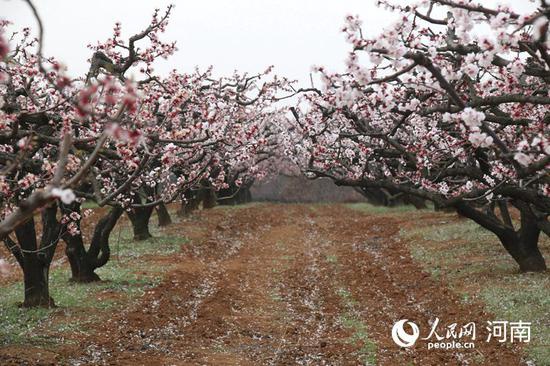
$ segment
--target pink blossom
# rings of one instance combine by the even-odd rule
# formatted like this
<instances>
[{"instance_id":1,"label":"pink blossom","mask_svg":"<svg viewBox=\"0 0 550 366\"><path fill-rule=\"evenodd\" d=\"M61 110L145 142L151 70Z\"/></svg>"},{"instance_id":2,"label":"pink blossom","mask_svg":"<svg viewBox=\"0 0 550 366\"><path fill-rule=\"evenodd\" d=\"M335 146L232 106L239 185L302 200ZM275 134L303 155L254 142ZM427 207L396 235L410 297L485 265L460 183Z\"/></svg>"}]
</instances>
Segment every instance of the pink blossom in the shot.
<instances>
[{"instance_id":1,"label":"pink blossom","mask_svg":"<svg viewBox=\"0 0 550 366\"><path fill-rule=\"evenodd\" d=\"M75 222L71 222L67 225L67 229L68 233L72 236L75 236L79 234L80 232L76 223Z\"/></svg>"}]
</instances>

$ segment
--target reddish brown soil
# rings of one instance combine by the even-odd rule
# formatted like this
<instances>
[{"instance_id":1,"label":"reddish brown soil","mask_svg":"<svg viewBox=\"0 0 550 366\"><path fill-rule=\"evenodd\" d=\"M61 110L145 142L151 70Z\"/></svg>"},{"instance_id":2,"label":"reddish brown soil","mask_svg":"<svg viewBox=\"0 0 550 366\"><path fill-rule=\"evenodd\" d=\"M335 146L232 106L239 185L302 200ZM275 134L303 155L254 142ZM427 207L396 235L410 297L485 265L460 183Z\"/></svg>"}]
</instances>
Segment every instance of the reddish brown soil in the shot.
<instances>
[{"instance_id":1,"label":"reddish brown soil","mask_svg":"<svg viewBox=\"0 0 550 366\"><path fill-rule=\"evenodd\" d=\"M354 337L356 329L344 325L341 319L351 317L364 326L369 340L376 344L376 357L378 365L522 365L521 350L496 342L485 342L485 329L480 329L475 350L427 350L425 341L419 341L413 348L401 349L391 340L391 328L396 321L405 318L417 322L423 337L429 328L428 321L438 316L444 324L476 322L480 325L493 318L479 305L466 305L442 283L434 280L414 263L406 246L398 237L398 231L406 219L362 213L338 205L269 205L265 204L235 209L216 209L202 212L196 217L171 226L169 230L192 239L174 259L175 269L168 272L160 285L148 292L135 304L131 304L122 312L105 317L88 334L76 337L78 344L58 348L43 356L42 361L28 364L116 365L365 365L365 338ZM33 359L23 349L0 349L0 360L11 354L15 364Z\"/></svg>"}]
</instances>

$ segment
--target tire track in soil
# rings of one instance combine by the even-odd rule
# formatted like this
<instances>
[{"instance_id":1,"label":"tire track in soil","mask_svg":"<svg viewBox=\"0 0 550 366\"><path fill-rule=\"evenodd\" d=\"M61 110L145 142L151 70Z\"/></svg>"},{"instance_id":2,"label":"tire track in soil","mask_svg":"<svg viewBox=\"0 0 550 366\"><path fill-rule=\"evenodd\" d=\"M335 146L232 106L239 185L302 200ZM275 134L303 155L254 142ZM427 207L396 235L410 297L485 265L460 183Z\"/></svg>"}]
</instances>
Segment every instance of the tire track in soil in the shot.
<instances>
[{"instance_id":1,"label":"tire track in soil","mask_svg":"<svg viewBox=\"0 0 550 366\"><path fill-rule=\"evenodd\" d=\"M371 216L336 205L284 205L264 204L235 209L218 209L201 212L198 217L173 226L171 230L192 239L181 255L174 259L179 265L168 274L160 285L145 294L139 304L114 316L95 328L94 334L82 340L83 349L67 349L69 365L360 365L361 341L352 341L353 331L342 325L342 315L350 311L349 305L338 293L344 288L354 300L353 312L366 325L369 339L376 343L378 364L453 365L474 364L483 354L483 364L520 365L521 361L516 350L491 343L477 342L478 350L459 353L448 351L427 351L419 345L407 350L400 350L390 338L391 326L402 317L413 320L423 329L429 329L427 320L438 316L444 324L491 320L480 306L464 305L442 284L432 280L414 264L404 244L397 240L399 219Z\"/></svg>"},{"instance_id":2,"label":"tire track in soil","mask_svg":"<svg viewBox=\"0 0 550 366\"><path fill-rule=\"evenodd\" d=\"M486 330L479 327L484 325L487 320L496 320L478 304L463 304L455 294L441 282L435 281L415 264L404 242L400 241L398 234L402 222L410 222L413 218L405 218L401 221L395 218L374 216L353 212L340 206L330 215L323 216L327 222L342 229L338 231L324 229L324 234L333 240L347 238L337 249L337 256L342 259L341 273L344 283L353 284L351 288L354 297L363 309L362 317L369 326L370 336L378 344L378 361L380 365L391 365L411 363L421 365L521 365L525 364L521 359L521 350L518 346L502 344L495 342L486 343ZM428 320L441 319L440 327L456 322L461 325L474 321L478 326L476 348L472 350L427 350L426 344L419 341L413 348L401 349L396 346L391 338L391 328L396 321L405 318L413 321L425 332L432 328ZM439 327L438 333L444 335L444 328Z\"/></svg>"}]
</instances>

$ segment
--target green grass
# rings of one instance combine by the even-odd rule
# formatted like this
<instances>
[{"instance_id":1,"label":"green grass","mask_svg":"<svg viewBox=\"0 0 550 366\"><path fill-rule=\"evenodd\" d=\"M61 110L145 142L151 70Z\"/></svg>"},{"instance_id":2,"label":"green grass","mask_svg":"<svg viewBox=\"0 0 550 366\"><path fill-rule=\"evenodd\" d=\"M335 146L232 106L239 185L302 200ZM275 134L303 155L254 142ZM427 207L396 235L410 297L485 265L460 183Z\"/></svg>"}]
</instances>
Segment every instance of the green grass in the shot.
<instances>
[{"instance_id":1,"label":"green grass","mask_svg":"<svg viewBox=\"0 0 550 366\"><path fill-rule=\"evenodd\" d=\"M97 208L99 207L97 203L95 201L87 200L83 202L81 206L82 209L88 209Z\"/></svg>"},{"instance_id":2,"label":"green grass","mask_svg":"<svg viewBox=\"0 0 550 366\"><path fill-rule=\"evenodd\" d=\"M111 253L122 258L136 258L145 255L168 255L179 252L181 245L189 242L186 238L165 233L162 228L158 228L152 221L150 224L150 232L153 237L143 241L133 241L133 231L126 225L118 225L113 231L110 238L111 248Z\"/></svg>"},{"instance_id":3,"label":"green grass","mask_svg":"<svg viewBox=\"0 0 550 366\"><path fill-rule=\"evenodd\" d=\"M56 342L57 338L44 335L41 329L46 329L49 333L56 334L63 332L76 332L85 329L86 323L94 319L86 319L90 309L95 310L108 309L109 311L127 306L128 302L137 298L149 289L158 285L168 268L164 265L148 262L146 256L153 255L167 256L178 252L187 239L170 235L164 235L162 230L152 228L153 238L140 242L133 242L131 230L122 224L114 230L111 236L111 260L103 267L95 271L103 281L98 283L82 284L69 282L70 270L67 265L53 268L50 274L50 292L58 308L52 309L22 309L17 306L23 299L23 285L21 281L1 288L2 294L0 301L0 346L11 344L46 346ZM106 299L97 299L103 294L116 294ZM74 319L82 314L86 316L82 320ZM55 314L68 315L56 318Z\"/></svg>"},{"instance_id":4,"label":"green grass","mask_svg":"<svg viewBox=\"0 0 550 366\"><path fill-rule=\"evenodd\" d=\"M537 365L550 365L550 277L548 272L524 274L518 272L518 266L505 251L496 237L470 220L455 221L442 214L442 219L436 224L411 230L402 230L399 235L408 242L413 256L432 277L440 278L449 284L461 297L465 303L481 301L497 319L486 319L491 320L523 321L531 322L531 341L526 348L528 357L534 360ZM547 260L550 260L550 240L543 236L540 245L541 249Z\"/></svg>"},{"instance_id":5,"label":"green grass","mask_svg":"<svg viewBox=\"0 0 550 366\"><path fill-rule=\"evenodd\" d=\"M270 297L272 301L277 302L281 302L283 299L278 288L274 289L273 288L270 292Z\"/></svg>"},{"instance_id":6,"label":"green grass","mask_svg":"<svg viewBox=\"0 0 550 366\"><path fill-rule=\"evenodd\" d=\"M487 241L493 239L494 235L471 220L464 220L457 222L450 220L447 214L442 214L441 220L438 221L437 224L429 227L423 227L412 230L408 230L408 232L402 234L411 236L420 235L426 240L443 242L460 239L470 242Z\"/></svg>"},{"instance_id":7,"label":"green grass","mask_svg":"<svg viewBox=\"0 0 550 366\"><path fill-rule=\"evenodd\" d=\"M262 205L262 203L260 202L250 202L250 203L234 205L217 205L212 209L219 210L225 210L229 211L234 210L239 210Z\"/></svg>"},{"instance_id":8,"label":"green grass","mask_svg":"<svg viewBox=\"0 0 550 366\"><path fill-rule=\"evenodd\" d=\"M330 263L337 263L338 261L338 259L336 255L326 255L326 261Z\"/></svg>"},{"instance_id":9,"label":"green grass","mask_svg":"<svg viewBox=\"0 0 550 366\"><path fill-rule=\"evenodd\" d=\"M347 289L343 288L338 288L336 292L340 298L345 308L345 312L339 316L340 323L346 328L351 330L352 334L349 340L350 343L355 344L360 343L361 347L358 352L358 359L365 365L377 365L377 359L376 355L377 347L375 343L369 338L367 327L361 320L357 314L357 309L358 303Z\"/></svg>"},{"instance_id":10,"label":"green grass","mask_svg":"<svg viewBox=\"0 0 550 366\"><path fill-rule=\"evenodd\" d=\"M334 283L337 287L335 292L339 298L342 305L342 311L339 315L338 320L343 327L351 331L351 335L348 339L348 342L355 345L359 344L360 348L355 353L362 365L369 366L377 364L377 348L376 344L369 336L366 324L362 321L360 313L361 310L359 302L353 298L353 294L346 288ZM337 255L327 255L325 258L330 265L335 267L337 271L343 266L338 261Z\"/></svg>"},{"instance_id":11,"label":"green grass","mask_svg":"<svg viewBox=\"0 0 550 366\"><path fill-rule=\"evenodd\" d=\"M352 203L345 205L346 207L366 213L375 214L397 214L408 213L412 211L418 211L422 212L425 210L417 210L414 206L410 205L402 205L394 207L377 206L367 203Z\"/></svg>"},{"instance_id":12,"label":"green grass","mask_svg":"<svg viewBox=\"0 0 550 366\"><path fill-rule=\"evenodd\" d=\"M502 285L494 285L484 288L481 294L482 298L492 312L504 320L532 322L531 329L531 341L527 348L528 353L536 362L539 366L550 365L550 277L546 274L525 274L514 277L504 278Z\"/></svg>"},{"instance_id":13,"label":"green grass","mask_svg":"<svg viewBox=\"0 0 550 366\"><path fill-rule=\"evenodd\" d=\"M43 343L41 337L33 333L34 328L41 322L45 321L53 310L39 308L35 309L20 309L17 305L17 301L21 302L21 298L23 293L23 287L20 283L6 287L2 289L2 297L0 300L0 346L16 343L23 343L31 345L38 343Z\"/></svg>"}]
</instances>

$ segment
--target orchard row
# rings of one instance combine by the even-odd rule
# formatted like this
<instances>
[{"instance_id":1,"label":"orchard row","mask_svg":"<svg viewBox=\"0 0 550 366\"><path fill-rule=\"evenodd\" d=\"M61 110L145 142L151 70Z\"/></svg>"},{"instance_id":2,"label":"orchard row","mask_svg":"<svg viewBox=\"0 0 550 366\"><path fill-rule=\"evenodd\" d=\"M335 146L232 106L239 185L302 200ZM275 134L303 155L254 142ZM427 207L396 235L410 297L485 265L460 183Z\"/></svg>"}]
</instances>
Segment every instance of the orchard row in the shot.
<instances>
[{"instance_id":1,"label":"orchard row","mask_svg":"<svg viewBox=\"0 0 550 366\"><path fill-rule=\"evenodd\" d=\"M339 185L358 186L369 200L382 204L411 203L419 207L454 210L494 233L523 271L542 271L547 268L538 246L541 233L550 234L550 93L550 7L545 2L526 16L504 6L492 9L467 1L433 0L406 7L379 1L379 5L399 14L397 22L372 39L364 38L359 18L348 16L343 31L351 47L343 73L314 67L323 82L319 88L301 88L286 78L274 75L271 68L257 74L246 73L214 78L213 69L191 73L171 72L167 77L155 73L154 63L160 58L169 58L176 50L175 43L161 40L173 9L154 13L149 27L127 39L121 38L121 25L116 23L111 39L89 46L91 55L89 73L75 78L68 75L62 61L42 55L42 31L37 13L39 37L33 38L28 28L10 35L7 21L0 22L0 236L23 270L25 282L25 306L53 305L48 289L48 270L59 240L65 242L74 280L86 282L100 279L93 271L109 261L109 234L125 211L133 224L136 240L148 238L148 221L154 209L166 218L165 204L181 200L183 211L192 209L200 199L209 207L218 199L246 201L248 188L254 182L289 166L310 178L329 177ZM86 244L81 231L84 200L110 207L105 216L95 224L93 237ZM41 212L40 233L34 216Z\"/></svg>"}]
</instances>

